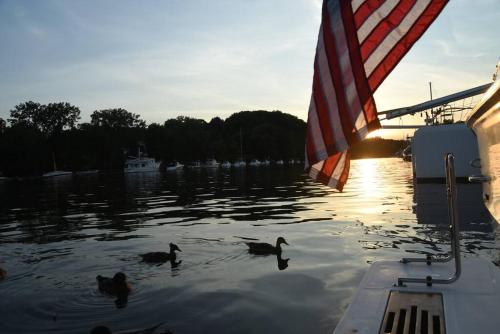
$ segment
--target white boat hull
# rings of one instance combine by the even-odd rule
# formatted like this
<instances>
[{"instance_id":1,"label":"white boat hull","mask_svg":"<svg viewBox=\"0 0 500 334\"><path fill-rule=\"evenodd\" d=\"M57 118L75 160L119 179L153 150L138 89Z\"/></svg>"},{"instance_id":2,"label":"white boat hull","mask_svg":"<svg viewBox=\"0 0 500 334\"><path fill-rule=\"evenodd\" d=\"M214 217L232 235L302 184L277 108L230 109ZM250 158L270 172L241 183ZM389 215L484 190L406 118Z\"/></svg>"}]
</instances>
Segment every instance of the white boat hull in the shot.
<instances>
[{"instance_id":1,"label":"white boat hull","mask_svg":"<svg viewBox=\"0 0 500 334\"><path fill-rule=\"evenodd\" d=\"M69 176L72 175L72 172L68 171L52 171L54 172L49 172L42 175L42 177L46 178L51 177Z\"/></svg>"},{"instance_id":2,"label":"white boat hull","mask_svg":"<svg viewBox=\"0 0 500 334\"><path fill-rule=\"evenodd\" d=\"M483 199L490 212L495 218L497 222L500 222L500 79L496 79L498 80L492 85L478 105L474 108L468 121L468 125L472 127L478 138L479 150L481 161L481 172L482 176L487 177L483 183Z\"/></svg>"},{"instance_id":3,"label":"white boat hull","mask_svg":"<svg viewBox=\"0 0 500 334\"><path fill-rule=\"evenodd\" d=\"M407 287L393 287L398 277L425 277L429 275L434 277L447 278L452 274L454 269L453 262L447 264L437 263L429 266L424 263L403 264L398 261L383 261L374 263L364 277L354 298L335 330L333 334L372 334L380 332L387 302L391 291L399 291L421 293L438 293L442 294L444 308L446 333L460 334L481 333L495 334L499 332L500 326L500 317L494 315L499 315L500 295L500 270L490 262L480 258L464 258L462 264L462 275L454 284L442 285L435 284L431 287L409 283ZM405 324L409 325L410 312L407 311ZM392 333L396 333L395 329Z\"/></svg>"}]
</instances>

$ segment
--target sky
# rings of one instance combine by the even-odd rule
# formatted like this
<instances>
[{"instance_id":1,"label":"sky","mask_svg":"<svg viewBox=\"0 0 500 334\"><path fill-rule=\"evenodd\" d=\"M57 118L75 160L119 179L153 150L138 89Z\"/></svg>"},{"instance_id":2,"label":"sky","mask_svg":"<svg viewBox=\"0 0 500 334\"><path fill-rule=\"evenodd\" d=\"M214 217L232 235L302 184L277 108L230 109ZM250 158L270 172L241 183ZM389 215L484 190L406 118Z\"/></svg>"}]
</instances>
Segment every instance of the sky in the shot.
<instances>
[{"instance_id":1,"label":"sky","mask_svg":"<svg viewBox=\"0 0 500 334\"><path fill-rule=\"evenodd\" d=\"M93 110L120 107L141 115L148 123L159 122L182 115L209 120L216 115L223 118L242 110L280 110L306 120L311 91L314 56L320 22L321 0L166 0L162 1L96 0L0 0L0 117L6 119L14 106L28 100L44 103L66 101L81 109L81 122L89 121ZM500 36L497 31L500 20L500 0L451 0L442 13L375 93L375 99L379 111L416 104L429 99L429 82L432 82L434 98L490 82L500 55ZM420 119L408 117L385 124L421 124ZM379 133L385 137L402 138L405 132L385 130Z\"/></svg>"}]
</instances>

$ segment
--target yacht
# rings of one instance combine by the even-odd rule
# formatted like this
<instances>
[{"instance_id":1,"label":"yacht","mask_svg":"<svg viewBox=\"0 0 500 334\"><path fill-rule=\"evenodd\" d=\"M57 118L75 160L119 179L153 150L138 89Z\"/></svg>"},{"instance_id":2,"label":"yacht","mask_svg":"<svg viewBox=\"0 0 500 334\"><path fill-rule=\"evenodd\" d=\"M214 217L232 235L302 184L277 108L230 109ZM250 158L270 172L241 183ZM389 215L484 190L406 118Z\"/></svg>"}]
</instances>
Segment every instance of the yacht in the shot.
<instances>
[{"instance_id":1,"label":"yacht","mask_svg":"<svg viewBox=\"0 0 500 334\"><path fill-rule=\"evenodd\" d=\"M188 168L195 168L193 169L201 168L201 164L200 161L193 161L192 163L188 165Z\"/></svg>"},{"instance_id":2,"label":"yacht","mask_svg":"<svg viewBox=\"0 0 500 334\"><path fill-rule=\"evenodd\" d=\"M169 164L166 168L167 171L175 171L183 168L184 166L184 165L176 161L176 162Z\"/></svg>"},{"instance_id":3,"label":"yacht","mask_svg":"<svg viewBox=\"0 0 500 334\"><path fill-rule=\"evenodd\" d=\"M222 168L231 168L231 163L228 161L224 161L221 165Z\"/></svg>"},{"instance_id":4,"label":"yacht","mask_svg":"<svg viewBox=\"0 0 500 334\"><path fill-rule=\"evenodd\" d=\"M238 168L246 167L246 162L242 160L239 160L235 161L232 165L233 167Z\"/></svg>"},{"instance_id":5,"label":"yacht","mask_svg":"<svg viewBox=\"0 0 500 334\"><path fill-rule=\"evenodd\" d=\"M209 168L218 168L220 164L219 162L218 162L214 159L208 159L205 164L204 167Z\"/></svg>"},{"instance_id":6,"label":"yacht","mask_svg":"<svg viewBox=\"0 0 500 334\"><path fill-rule=\"evenodd\" d=\"M283 160L279 159L281 160L277 160L276 163L276 165L280 165L280 166L284 164Z\"/></svg>"},{"instance_id":7,"label":"yacht","mask_svg":"<svg viewBox=\"0 0 500 334\"><path fill-rule=\"evenodd\" d=\"M256 159L252 159L249 164L249 166L256 167L260 166L263 163L260 160Z\"/></svg>"},{"instance_id":8,"label":"yacht","mask_svg":"<svg viewBox=\"0 0 500 334\"><path fill-rule=\"evenodd\" d=\"M448 206L449 206L451 251L446 257L404 258L399 261L382 261L373 263L362 281L350 305L334 331L338 334L355 333L432 333L436 334L500 333L500 269L490 261L476 257L469 256L463 259L460 253L459 231L455 174L455 156L449 152L445 157ZM479 182L483 184L483 201L497 224L500 220L500 143L500 80L497 79L473 110L467 121L467 125L474 131L478 141L480 160L480 174L469 176L469 182Z\"/></svg>"},{"instance_id":9,"label":"yacht","mask_svg":"<svg viewBox=\"0 0 500 334\"><path fill-rule=\"evenodd\" d=\"M144 172L150 172L159 170L160 163L156 162L154 158L142 157L130 157L126 160L124 170L125 173Z\"/></svg>"},{"instance_id":10,"label":"yacht","mask_svg":"<svg viewBox=\"0 0 500 334\"><path fill-rule=\"evenodd\" d=\"M149 172L158 171L161 164L154 159L155 158L150 158L142 154L140 145L138 148L138 157L134 157L130 156L126 159L124 167L124 172L126 173L145 172Z\"/></svg>"}]
</instances>

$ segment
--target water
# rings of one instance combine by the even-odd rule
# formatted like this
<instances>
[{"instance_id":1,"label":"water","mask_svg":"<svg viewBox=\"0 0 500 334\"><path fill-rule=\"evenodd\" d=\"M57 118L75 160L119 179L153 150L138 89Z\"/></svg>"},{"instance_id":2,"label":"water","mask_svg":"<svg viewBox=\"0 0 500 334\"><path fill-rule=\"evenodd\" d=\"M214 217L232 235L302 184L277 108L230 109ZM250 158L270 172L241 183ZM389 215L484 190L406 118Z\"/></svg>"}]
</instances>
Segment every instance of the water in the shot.
<instances>
[{"instance_id":1,"label":"water","mask_svg":"<svg viewBox=\"0 0 500 334\"><path fill-rule=\"evenodd\" d=\"M8 271L8 278L0 282L0 333L87 333L96 325L106 325L118 333L160 325L160 329L180 333L331 333L352 298L357 286L371 262L383 259L398 259L409 254L438 254L448 251L447 220L443 185L419 185L415 195L411 177L411 165L396 159L354 160L350 179L343 194L311 182L298 167L249 168L245 171L205 170L165 173L87 175L75 177L0 183L0 266ZM481 204L480 187L473 185L460 185L462 238L462 250L469 256L481 255L497 263L500 259L499 232L492 229L491 219ZM125 307L118 308L113 297L99 293L95 279L96 275L112 276L117 271L125 272L133 289ZM284 236L290 245L285 245L282 259L247 254L245 241L256 239L273 244L278 236ZM160 266L141 263L138 254L150 251L168 251L168 242L175 242L182 251L177 258L183 262L176 266L166 263Z\"/></svg>"}]
</instances>

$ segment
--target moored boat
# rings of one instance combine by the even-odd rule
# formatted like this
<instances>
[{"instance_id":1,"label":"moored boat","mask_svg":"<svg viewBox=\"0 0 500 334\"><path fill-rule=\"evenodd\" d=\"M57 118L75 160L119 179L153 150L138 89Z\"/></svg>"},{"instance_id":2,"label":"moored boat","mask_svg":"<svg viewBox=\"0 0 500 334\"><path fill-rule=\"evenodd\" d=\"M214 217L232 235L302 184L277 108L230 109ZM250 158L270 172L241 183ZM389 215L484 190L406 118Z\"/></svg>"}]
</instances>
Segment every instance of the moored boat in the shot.
<instances>
[{"instance_id":1,"label":"moored boat","mask_svg":"<svg viewBox=\"0 0 500 334\"><path fill-rule=\"evenodd\" d=\"M182 169L184 166L184 165L176 161L176 162L169 164L166 168L167 171L174 171Z\"/></svg>"},{"instance_id":2,"label":"moored boat","mask_svg":"<svg viewBox=\"0 0 500 334\"><path fill-rule=\"evenodd\" d=\"M232 165L233 167L238 168L246 167L246 162L242 160L239 160L235 161Z\"/></svg>"},{"instance_id":3,"label":"moored boat","mask_svg":"<svg viewBox=\"0 0 500 334\"><path fill-rule=\"evenodd\" d=\"M204 165L204 167L209 168L218 168L220 165L220 163L216 161L218 160L212 159L208 159Z\"/></svg>"},{"instance_id":4,"label":"moored boat","mask_svg":"<svg viewBox=\"0 0 500 334\"><path fill-rule=\"evenodd\" d=\"M187 166L189 168L197 169L202 167L200 161L194 161Z\"/></svg>"},{"instance_id":5,"label":"moored boat","mask_svg":"<svg viewBox=\"0 0 500 334\"><path fill-rule=\"evenodd\" d=\"M150 172L159 171L160 163L153 158L151 158L141 152L141 144L138 147L138 157L129 156L126 160L124 166L124 172L127 173L146 172Z\"/></svg>"},{"instance_id":6,"label":"moored boat","mask_svg":"<svg viewBox=\"0 0 500 334\"><path fill-rule=\"evenodd\" d=\"M55 171L45 173L41 176L45 178L53 177L68 176L72 175L72 172L68 171L58 170L53 170Z\"/></svg>"},{"instance_id":7,"label":"moored boat","mask_svg":"<svg viewBox=\"0 0 500 334\"><path fill-rule=\"evenodd\" d=\"M249 166L256 167L260 166L263 163L260 160L256 159L252 159L249 164Z\"/></svg>"},{"instance_id":8,"label":"moored boat","mask_svg":"<svg viewBox=\"0 0 500 334\"><path fill-rule=\"evenodd\" d=\"M160 163L156 162L154 158L140 157L130 157L125 161L124 171L125 173L146 172L151 172L159 170Z\"/></svg>"}]
</instances>

